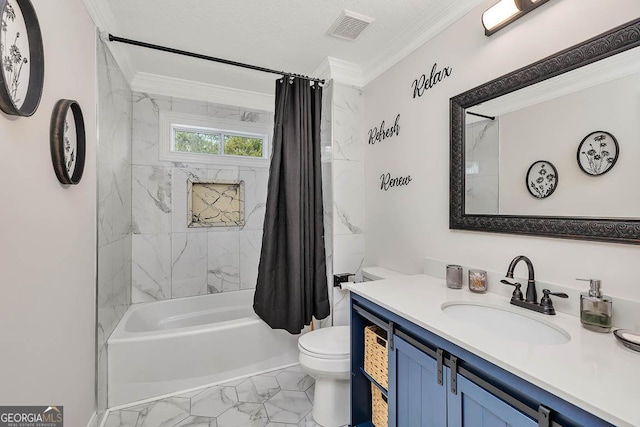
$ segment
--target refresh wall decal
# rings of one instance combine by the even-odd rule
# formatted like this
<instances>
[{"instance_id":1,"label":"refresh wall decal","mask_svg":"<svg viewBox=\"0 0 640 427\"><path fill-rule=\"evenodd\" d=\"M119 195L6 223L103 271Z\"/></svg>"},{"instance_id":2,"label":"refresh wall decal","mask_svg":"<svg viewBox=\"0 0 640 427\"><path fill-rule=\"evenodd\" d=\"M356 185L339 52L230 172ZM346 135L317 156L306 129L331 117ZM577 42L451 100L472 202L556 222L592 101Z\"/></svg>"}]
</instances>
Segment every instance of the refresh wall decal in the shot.
<instances>
[{"instance_id":1,"label":"refresh wall decal","mask_svg":"<svg viewBox=\"0 0 640 427\"><path fill-rule=\"evenodd\" d=\"M388 138L399 135L400 125L399 123L400 119L400 114L397 114L394 124L391 128L385 129L385 120L382 121L379 128L375 127L368 131L369 137L369 144L373 146L376 142L380 142Z\"/></svg>"},{"instance_id":2,"label":"refresh wall decal","mask_svg":"<svg viewBox=\"0 0 640 427\"><path fill-rule=\"evenodd\" d=\"M437 63L434 63L432 68L428 80L425 74L423 74L418 78L414 80L412 84L413 88L413 98L420 97L429 89L430 89L443 80L448 77L452 75L452 68L447 66L440 70L439 71L437 67Z\"/></svg>"},{"instance_id":3,"label":"refresh wall decal","mask_svg":"<svg viewBox=\"0 0 640 427\"><path fill-rule=\"evenodd\" d=\"M388 191L390 188L404 186L408 185L412 180L411 176L409 175L401 177L392 177L390 173L383 173L380 178L381 182L380 190Z\"/></svg>"}]
</instances>

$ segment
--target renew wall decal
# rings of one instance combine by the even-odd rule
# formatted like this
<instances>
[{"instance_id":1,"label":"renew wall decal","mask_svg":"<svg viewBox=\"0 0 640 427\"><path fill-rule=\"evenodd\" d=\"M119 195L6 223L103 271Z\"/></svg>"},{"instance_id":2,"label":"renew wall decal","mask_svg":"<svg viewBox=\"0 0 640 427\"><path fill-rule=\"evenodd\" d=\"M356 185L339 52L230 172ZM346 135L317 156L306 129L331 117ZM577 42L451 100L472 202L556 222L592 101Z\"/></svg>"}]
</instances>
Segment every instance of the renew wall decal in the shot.
<instances>
[{"instance_id":1,"label":"renew wall decal","mask_svg":"<svg viewBox=\"0 0 640 427\"><path fill-rule=\"evenodd\" d=\"M381 183L380 190L388 191L390 188L404 186L408 185L412 180L410 175L398 177L392 177L390 173L385 173L380 176Z\"/></svg>"}]
</instances>

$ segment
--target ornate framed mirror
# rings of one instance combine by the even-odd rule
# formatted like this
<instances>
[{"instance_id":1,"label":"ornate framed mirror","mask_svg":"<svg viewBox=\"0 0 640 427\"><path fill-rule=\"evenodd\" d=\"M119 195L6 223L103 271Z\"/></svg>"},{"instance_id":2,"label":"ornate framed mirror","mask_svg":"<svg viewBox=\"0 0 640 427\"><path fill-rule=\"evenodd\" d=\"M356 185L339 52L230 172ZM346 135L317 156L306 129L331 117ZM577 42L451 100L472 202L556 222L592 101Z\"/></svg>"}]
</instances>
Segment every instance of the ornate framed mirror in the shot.
<instances>
[{"instance_id":1,"label":"ornate framed mirror","mask_svg":"<svg viewBox=\"0 0 640 427\"><path fill-rule=\"evenodd\" d=\"M640 107L640 49L633 49L640 45L640 18L584 42L450 98L450 229L544 236L640 244L640 189L636 195L640 175L633 152L640 154L640 129L637 124ZM584 136L595 131L605 131L615 135L624 155L616 162L616 168L605 174L591 175L584 173L576 161L576 152ZM541 158L554 163L564 181L551 198L533 198L522 183L531 164Z\"/></svg>"}]
</instances>

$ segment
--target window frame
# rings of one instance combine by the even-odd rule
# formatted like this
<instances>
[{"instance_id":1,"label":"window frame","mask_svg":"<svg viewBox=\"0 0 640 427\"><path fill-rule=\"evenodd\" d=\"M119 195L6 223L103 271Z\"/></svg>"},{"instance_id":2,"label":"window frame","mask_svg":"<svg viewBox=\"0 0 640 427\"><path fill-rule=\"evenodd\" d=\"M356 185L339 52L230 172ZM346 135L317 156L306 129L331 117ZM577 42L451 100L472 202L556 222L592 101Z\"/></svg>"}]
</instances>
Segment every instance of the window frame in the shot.
<instances>
[{"instance_id":1,"label":"window frame","mask_svg":"<svg viewBox=\"0 0 640 427\"><path fill-rule=\"evenodd\" d=\"M271 151L271 125L267 123L258 123L171 112L160 112L159 116L160 128L160 145L159 159L163 161L206 164L245 166L263 168L268 168ZM202 131L202 133L221 134L219 149L219 154L174 151L174 133L176 129L183 131ZM263 153L262 157L243 156L224 154L224 135L256 138L260 138L263 142Z\"/></svg>"}]
</instances>

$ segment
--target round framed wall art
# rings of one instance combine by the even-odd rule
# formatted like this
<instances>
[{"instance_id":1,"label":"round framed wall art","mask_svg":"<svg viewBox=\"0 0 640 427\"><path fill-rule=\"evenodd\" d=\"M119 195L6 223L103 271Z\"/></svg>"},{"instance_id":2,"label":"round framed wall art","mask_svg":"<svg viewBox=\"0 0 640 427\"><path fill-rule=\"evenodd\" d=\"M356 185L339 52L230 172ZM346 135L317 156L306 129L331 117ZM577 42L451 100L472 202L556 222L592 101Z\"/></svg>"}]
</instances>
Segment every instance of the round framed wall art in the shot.
<instances>
[{"instance_id":1,"label":"round framed wall art","mask_svg":"<svg viewBox=\"0 0 640 427\"><path fill-rule=\"evenodd\" d=\"M30 116L34 114L38 107L42 94L44 78L44 57L41 31L35 10L29 0L0 0L1 25L0 32L0 110L9 115Z\"/></svg>"},{"instance_id":2,"label":"round framed wall art","mask_svg":"<svg viewBox=\"0 0 640 427\"><path fill-rule=\"evenodd\" d=\"M54 170L59 181L63 184L78 184L82 176L85 162L85 151L86 147L85 136L85 127L82 112L79 105L76 101L63 99L56 102L51 119L50 130L50 147L53 165Z\"/></svg>"},{"instance_id":3,"label":"round framed wall art","mask_svg":"<svg viewBox=\"0 0 640 427\"><path fill-rule=\"evenodd\" d=\"M526 185L529 192L535 198L541 199L549 197L555 190L558 184L558 174L554 165L550 162L543 160L538 160L531 165L528 170L526 176Z\"/></svg>"},{"instance_id":4,"label":"round framed wall art","mask_svg":"<svg viewBox=\"0 0 640 427\"><path fill-rule=\"evenodd\" d=\"M618 160L619 152L619 146L617 140L611 133L603 131L598 131L588 134L581 142L577 151L577 161L579 166L582 171L589 175L596 176L601 175L612 169Z\"/></svg>"}]
</instances>

